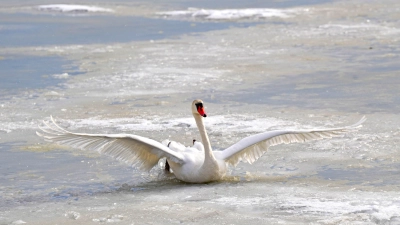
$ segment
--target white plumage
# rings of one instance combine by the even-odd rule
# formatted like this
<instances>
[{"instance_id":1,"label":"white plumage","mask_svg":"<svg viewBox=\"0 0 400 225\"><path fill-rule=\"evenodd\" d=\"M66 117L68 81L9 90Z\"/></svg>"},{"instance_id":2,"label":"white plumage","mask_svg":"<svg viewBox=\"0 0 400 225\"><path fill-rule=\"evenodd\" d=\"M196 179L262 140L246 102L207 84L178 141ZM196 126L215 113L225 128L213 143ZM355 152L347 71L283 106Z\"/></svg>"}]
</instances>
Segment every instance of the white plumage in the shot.
<instances>
[{"instance_id":1,"label":"white plumage","mask_svg":"<svg viewBox=\"0 0 400 225\"><path fill-rule=\"evenodd\" d=\"M291 143L308 141L334 137L349 131L358 129L366 119L364 116L360 121L353 125L339 128L312 130L278 130L261 133L244 138L235 144L222 151L212 151L203 120L206 116L203 105L203 101L199 100L195 100L192 104L192 112L199 130L203 144L199 142L195 142L193 147L186 147L181 144L174 142L164 141L161 143L151 139L131 134L96 134L76 133L70 132L58 126L51 117L52 123L43 122L43 126L38 127L43 131L36 134L45 138L45 140L85 150L96 150L101 153L125 162L130 165L146 170L153 168L161 158L166 158L174 174L177 178L186 182L197 183L203 183L221 179L226 174L227 164L235 166L242 160L251 164L261 157L268 149L268 147L284 143Z\"/></svg>"},{"instance_id":2,"label":"white plumage","mask_svg":"<svg viewBox=\"0 0 400 225\"><path fill-rule=\"evenodd\" d=\"M39 127L44 133L37 132L38 135L44 137L46 140L80 149L89 150L96 150L101 153L110 156L133 166L138 167L144 170L149 170L156 165L160 158L166 157L169 159L178 163L183 163L183 157L181 153L172 150L159 142L140 136L128 134L97 134L73 133L63 129L56 124L51 116L51 124L44 122L42 123L46 126Z\"/></svg>"}]
</instances>

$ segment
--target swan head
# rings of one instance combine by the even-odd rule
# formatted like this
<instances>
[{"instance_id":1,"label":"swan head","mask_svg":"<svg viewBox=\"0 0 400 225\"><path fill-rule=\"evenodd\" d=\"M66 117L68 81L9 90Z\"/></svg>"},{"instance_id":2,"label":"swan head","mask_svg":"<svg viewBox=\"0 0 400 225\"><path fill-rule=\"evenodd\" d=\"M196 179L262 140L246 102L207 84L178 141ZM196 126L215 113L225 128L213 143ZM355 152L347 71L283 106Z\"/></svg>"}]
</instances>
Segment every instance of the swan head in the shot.
<instances>
[{"instance_id":1,"label":"swan head","mask_svg":"<svg viewBox=\"0 0 400 225\"><path fill-rule=\"evenodd\" d=\"M192 113L195 115L200 115L201 117L205 117L207 116L204 108L203 101L198 99L196 100L194 100L192 104Z\"/></svg>"}]
</instances>

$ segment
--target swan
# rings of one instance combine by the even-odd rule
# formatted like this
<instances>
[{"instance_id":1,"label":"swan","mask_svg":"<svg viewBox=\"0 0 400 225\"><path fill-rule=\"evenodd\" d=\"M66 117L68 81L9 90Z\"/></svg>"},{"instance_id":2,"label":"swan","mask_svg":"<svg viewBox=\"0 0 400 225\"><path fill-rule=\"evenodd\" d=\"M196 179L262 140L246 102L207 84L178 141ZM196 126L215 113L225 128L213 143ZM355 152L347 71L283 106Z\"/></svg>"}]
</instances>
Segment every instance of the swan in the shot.
<instances>
[{"instance_id":1,"label":"swan","mask_svg":"<svg viewBox=\"0 0 400 225\"><path fill-rule=\"evenodd\" d=\"M192 147L186 147L179 143L167 140L161 143L145 137L131 134L98 134L76 133L68 131L58 126L51 116L51 124L43 120L43 125L39 127L42 132L35 132L47 141L86 150L96 150L101 153L108 155L132 165L148 171L156 165L160 159L166 158L166 170L172 170L176 178L185 182L192 183L205 183L222 179L226 174L228 165L235 166L241 161L246 161L251 164L261 157L267 150L269 146L273 146L283 143L303 142L325 138L330 138L361 127L361 125L366 119L364 115L359 122L352 125L339 128L303 130L277 130L256 134L243 139L222 151L213 151L204 124L204 120L207 116L204 105L203 100L194 100L191 107L193 116L196 122L201 137L202 143L194 140Z\"/></svg>"}]
</instances>

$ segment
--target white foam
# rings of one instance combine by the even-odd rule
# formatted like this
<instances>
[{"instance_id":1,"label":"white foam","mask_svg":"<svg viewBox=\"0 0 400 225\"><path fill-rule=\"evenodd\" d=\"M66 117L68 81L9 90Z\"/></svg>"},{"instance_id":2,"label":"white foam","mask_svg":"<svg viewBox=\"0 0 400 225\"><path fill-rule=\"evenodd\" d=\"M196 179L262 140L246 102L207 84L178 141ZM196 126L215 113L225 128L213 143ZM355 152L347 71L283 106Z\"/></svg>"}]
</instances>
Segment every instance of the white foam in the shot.
<instances>
[{"instance_id":1,"label":"white foam","mask_svg":"<svg viewBox=\"0 0 400 225\"><path fill-rule=\"evenodd\" d=\"M181 19L190 18L195 19L218 20L227 20L250 19L262 19L274 17L282 18L286 18L294 16L300 13L309 10L307 9L283 9L261 8L235 9L223 9L219 10L211 9L201 9L189 8L188 10L178 11L174 11L160 12L156 14L163 16Z\"/></svg>"},{"instance_id":2,"label":"white foam","mask_svg":"<svg viewBox=\"0 0 400 225\"><path fill-rule=\"evenodd\" d=\"M97 12L113 12L113 10L111 9L94 6L81 5L67 4L52 4L48 5L42 5L38 6L39 11L40 10L49 11L75 13Z\"/></svg>"}]
</instances>

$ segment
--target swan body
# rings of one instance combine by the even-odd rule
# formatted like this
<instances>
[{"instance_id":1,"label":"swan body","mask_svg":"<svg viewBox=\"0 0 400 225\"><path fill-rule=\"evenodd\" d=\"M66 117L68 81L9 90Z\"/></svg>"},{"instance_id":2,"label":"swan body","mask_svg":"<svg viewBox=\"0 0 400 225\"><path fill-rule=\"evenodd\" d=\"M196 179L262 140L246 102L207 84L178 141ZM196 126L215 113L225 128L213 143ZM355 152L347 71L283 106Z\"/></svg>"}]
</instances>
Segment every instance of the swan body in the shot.
<instances>
[{"instance_id":1,"label":"swan body","mask_svg":"<svg viewBox=\"0 0 400 225\"><path fill-rule=\"evenodd\" d=\"M43 122L44 126L39 126L42 132L35 132L40 136L44 137L46 140L86 150L95 150L145 170L149 170L155 166L161 158L167 158L166 165L171 168L176 178L183 181L191 183L204 183L219 180L225 176L228 165L236 166L241 161L245 161L251 164L263 155L267 150L269 146L285 143L302 142L334 137L349 131L358 129L366 119L365 117L355 124L346 127L326 129L304 130L283 130L269 131L244 138L235 144L222 151L213 151L203 121L206 116L202 100L194 100L192 104L192 113L198 127L202 142L194 141L193 146L187 147L179 143L167 140L161 143L148 138L130 134L97 134L75 133L67 131L56 124L51 116L52 123Z\"/></svg>"}]
</instances>

